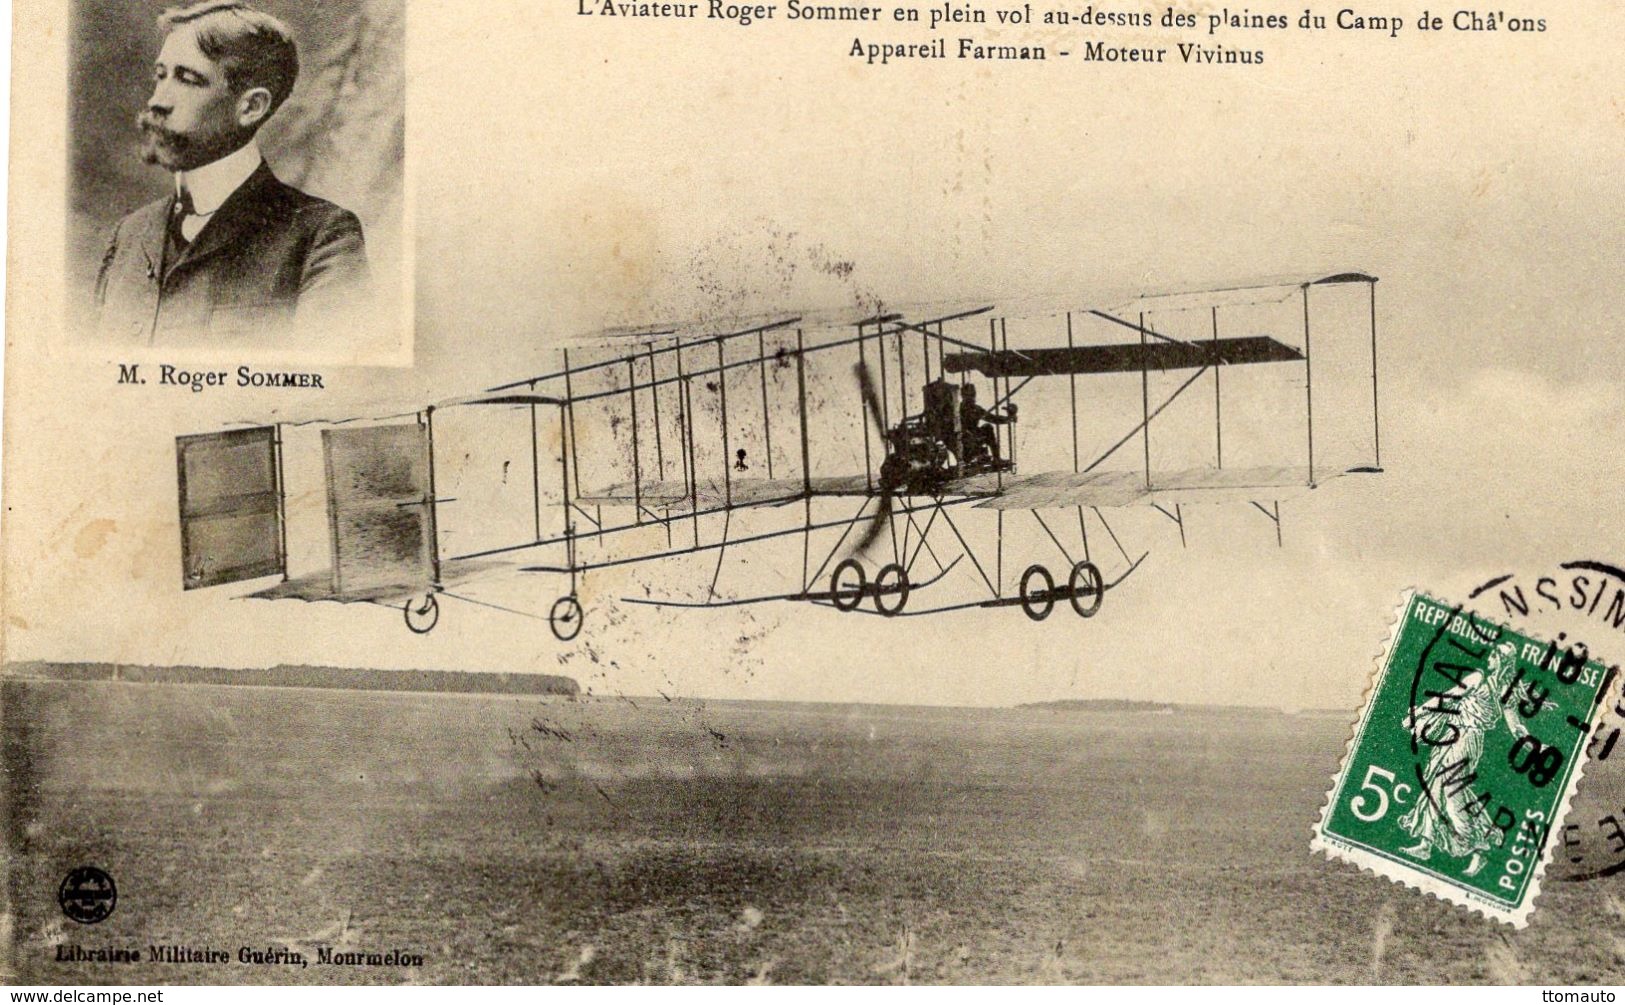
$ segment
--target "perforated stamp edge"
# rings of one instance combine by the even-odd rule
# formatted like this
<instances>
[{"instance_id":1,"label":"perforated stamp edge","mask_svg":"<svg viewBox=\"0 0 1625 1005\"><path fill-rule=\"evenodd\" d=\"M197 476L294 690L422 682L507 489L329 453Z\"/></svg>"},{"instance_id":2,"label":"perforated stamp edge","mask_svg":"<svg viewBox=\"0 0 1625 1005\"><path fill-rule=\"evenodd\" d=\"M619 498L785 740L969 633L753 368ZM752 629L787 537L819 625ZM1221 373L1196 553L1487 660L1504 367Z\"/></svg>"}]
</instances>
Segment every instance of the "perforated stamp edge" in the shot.
<instances>
[{"instance_id":1,"label":"perforated stamp edge","mask_svg":"<svg viewBox=\"0 0 1625 1005\"><path fill-rule=\"evenodd\" d=\"M1539 898L1545 868L1557 849L1549 835L1559 833L1584 773L1590 744L1579 743L1570 777L1554 808L1546 840L1521 901L1513 907L1495 903L1469 889L1366 851L1324 831L1348 769L1369 721L1375 697L1388 670L1391 656L1412 600L1419 591L1437 602L1466 610L1466 606L1452 603L1435 593L1407 587L1392 610L1385 639L1376 654L1360 708L1313 830L1310 851L1323 853L1330 860L1344 862L1391 881L1520 929L1525 928ZM1530 641L1548 641L1520 631Z\"/></svg>"}]
</instances>

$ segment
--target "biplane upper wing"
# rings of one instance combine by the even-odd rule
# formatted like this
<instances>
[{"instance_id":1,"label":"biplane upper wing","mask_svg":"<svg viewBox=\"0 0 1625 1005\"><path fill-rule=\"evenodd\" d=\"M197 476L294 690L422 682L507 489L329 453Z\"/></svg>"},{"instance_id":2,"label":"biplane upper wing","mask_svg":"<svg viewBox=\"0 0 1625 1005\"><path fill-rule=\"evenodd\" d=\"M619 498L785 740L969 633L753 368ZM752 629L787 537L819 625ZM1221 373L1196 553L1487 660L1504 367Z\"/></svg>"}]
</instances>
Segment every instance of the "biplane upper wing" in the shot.
<instances>
[{"instance_id":1,"label":"biplane upper wing","mask_svg":"<svg viewBox=\"0 0 1625 1005\"><path fill-rule=\"evenodd\" d=\"M567 404L567 400L558 396L519 391L510 391L498 393L489 392L441 401L436 407L446 407L480 405L546 405L557 406Z\"/></svg>"},{"instance_id":2,"label":"biplane upper wing","mask_svg":"<svg viewBox=\"0 0 1625 1005\"><path fill-rule=\"evenodd\" d=\"M1356 270L1333 273L1323 272L1271 277L1207 288L1156 291L1140 293L1109 309L1121 317L1143 310L1150 312L1175 312L1185 310L1202 310L1275 302L1292 296L1309 287L1322 287L1364 283L1374 285L1378 277Z\"/></svg>"},{"instance_id":3,"label":"biplane upper wing","mask_svg":"<svg viewBox=\"0 0 1625 1005\"><path fill-rule=\"evenodd\" d=\"M1106 344L1071 347L952 353L945 356L944 367L948 372L977 371L988 377L1027 377L1159 371L1229 365L1300 361L1304 358L1300 351L1265 335L1190 342L1161 341L1142 343Z\"/></svg>"}]
</instances>

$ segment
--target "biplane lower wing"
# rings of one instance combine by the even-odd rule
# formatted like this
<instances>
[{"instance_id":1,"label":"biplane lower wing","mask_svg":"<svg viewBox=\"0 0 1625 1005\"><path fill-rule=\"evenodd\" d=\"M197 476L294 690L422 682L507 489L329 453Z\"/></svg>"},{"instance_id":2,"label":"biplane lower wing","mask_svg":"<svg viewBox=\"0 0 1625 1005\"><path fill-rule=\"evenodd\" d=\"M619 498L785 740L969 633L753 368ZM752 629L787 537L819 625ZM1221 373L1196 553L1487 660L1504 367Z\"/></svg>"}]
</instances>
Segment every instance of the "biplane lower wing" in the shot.
<instances>
[{"instance_id":1,"label":"biplane lower wing","mask_svg":"<svg viewBox=\"0 0 1625 1005\"><path fill-rule=\"evenodd\" d=\"M1153 472L1149 488L1143 471L1051 472L1004 481L1003 491L977 504L976 508L1000 510L1063 509L1077 507L1122 507L1141 504L1250 502L1260 498L1279 500L1311 489L1307 467L1284 467L1201 469ZM974 494L992 488L984 483L989 475L950 485L950 490ZM1316 484L1345 472L1316 471Z\"/></svg>"},{"instance_id":2,"label":"biplane lower wing","mask_svg":"<svg viewBox=\"0 0 1625 1005\"><path fill-rule=\"evenodd\" d=\"M1057 471L1017 477L985 473L949 481L941 490L944 497L985 497L976 508L1003 510L1062 509L1083 506L1110 508L1150 503L1247 502L1263 496L1280 500L1311 489L1308 468L1300 466L1271 466L1227 469L1196 469L1156 472L1148 489L1143 470L1119 470L1084 472ZM863 474L814 478L806 485L799 479L738 479L726 487L719 481L702 481L691 496L682 482L645 483L636 499L630 482L583 496L577 501L585 505L632 505L637 501L647 508L686 513L696 501L700 510L788 503L808 496L861 496L877 494L878 490ZM1316 484L1344 472L1316 471Z\"/></svg>"}]
</instances>

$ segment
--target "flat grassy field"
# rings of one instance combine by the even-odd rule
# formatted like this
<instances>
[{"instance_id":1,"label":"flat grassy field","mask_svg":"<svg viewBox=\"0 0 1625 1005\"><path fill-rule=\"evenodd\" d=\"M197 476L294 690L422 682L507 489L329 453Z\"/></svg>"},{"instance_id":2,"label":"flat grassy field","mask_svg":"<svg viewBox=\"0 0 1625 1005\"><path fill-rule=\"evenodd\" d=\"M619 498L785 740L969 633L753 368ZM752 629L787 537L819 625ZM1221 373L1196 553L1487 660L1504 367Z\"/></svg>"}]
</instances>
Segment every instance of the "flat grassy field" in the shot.
<instances>
[{"instance_id":1,"label":"flat grassy field","mask_svg":"<svg viewBox=\"0 0 1625 1005\"><path fill-rule=\"evenodd\" d=\"M12 977L24 983L997 982L1503 982L1569 984L1625 982L1625 876L1582 883L1548 882L1530 927L1519 932L1308 852L1309 836L1353 717L1230 711L1135 712L965 709L364 692L236 686L10 681L3 685L9 814ZM67 921L57 904L57 885L72 866L101 865L118 881L117 910L94 927ZM421 968L324 966L314 962L322 946L342 952L403 950L423 956ZM141 948L139 964L55 963L58 945ZM147 945L223 948L231 964L147 963ZM303 952L308 967L236 963L243 947ZM1618 788L1581 801L1625 805Z\"/></svg>"}]
</instances>

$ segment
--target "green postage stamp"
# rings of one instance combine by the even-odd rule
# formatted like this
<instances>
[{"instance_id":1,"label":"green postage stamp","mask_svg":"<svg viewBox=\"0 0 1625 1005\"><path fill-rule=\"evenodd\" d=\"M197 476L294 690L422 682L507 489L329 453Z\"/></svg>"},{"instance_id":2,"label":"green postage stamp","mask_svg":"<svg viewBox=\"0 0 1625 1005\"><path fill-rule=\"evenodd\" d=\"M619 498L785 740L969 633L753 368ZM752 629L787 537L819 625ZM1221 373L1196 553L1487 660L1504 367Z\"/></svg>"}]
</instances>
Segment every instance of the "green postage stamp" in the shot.
<instances>
[{"instance_id":1,"label":"green postage stamp","mask_svg":"<svg viewBox=\"0 0 1625 1005\"><path fill-rule=\"evenodd\" d=\"M1589 733L1612 672L1588 657L1583 645L1564 650L1417 591L1406 594L1362 713L1314 833L1312 848L1518 927L1527 923L1556 833L1580 779Z\"/></svg>"}]
</instances>

